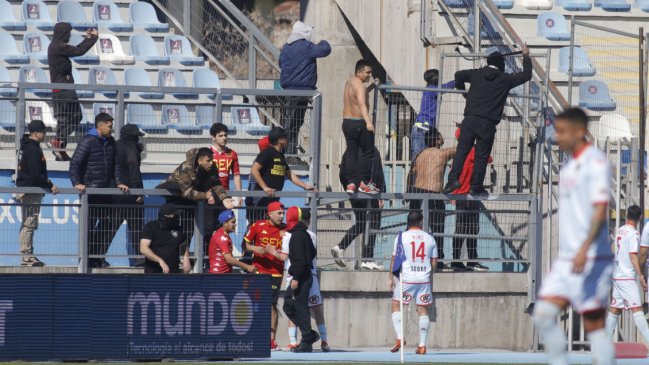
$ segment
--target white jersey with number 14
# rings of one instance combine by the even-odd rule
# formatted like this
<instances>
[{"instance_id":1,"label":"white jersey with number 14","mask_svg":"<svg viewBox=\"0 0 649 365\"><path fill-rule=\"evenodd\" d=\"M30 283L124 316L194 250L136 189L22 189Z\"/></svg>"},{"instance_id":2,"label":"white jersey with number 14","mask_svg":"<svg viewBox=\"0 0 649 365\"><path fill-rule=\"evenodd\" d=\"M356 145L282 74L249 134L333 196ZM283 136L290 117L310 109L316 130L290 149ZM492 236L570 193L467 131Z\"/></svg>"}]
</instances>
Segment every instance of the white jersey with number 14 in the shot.
<instances>
[{"instance_id":1,"label":"white jersey with number 14","mask_svg":"<svg viewBox=\"0 0 649 365\"><path fill-rule=\"evenodd\" d=\"M411 229L402 233L402 242L406 259L402 265L401 272L402 278L404 283L417 284L430 283L430 277L432 269L431 264L431 259L438 257L437 249L435 239L429 234L419 229ZM393 255L397 253L398 235L395 239Z\"/></svg>"}]
</instances>

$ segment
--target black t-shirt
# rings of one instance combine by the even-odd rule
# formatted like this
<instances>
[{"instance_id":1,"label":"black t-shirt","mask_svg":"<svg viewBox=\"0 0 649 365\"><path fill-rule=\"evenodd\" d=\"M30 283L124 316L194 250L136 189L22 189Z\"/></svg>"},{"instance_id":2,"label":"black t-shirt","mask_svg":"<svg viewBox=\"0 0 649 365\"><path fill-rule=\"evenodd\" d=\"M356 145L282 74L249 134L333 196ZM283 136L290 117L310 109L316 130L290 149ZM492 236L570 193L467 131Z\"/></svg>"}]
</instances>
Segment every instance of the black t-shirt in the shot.
<instances>
[{"instance_id":1,"label":"black t-shirt","mask_svg":"<svg viewBox=\"0 0 649 365\"><path fill-rule=\"evenodd\" d=\"M289 167L286 161L284 154L278 151L273 147L268 147L257 155L255 161L261 165L260 173L263 180L267 186L278 191L283 189L284 184ZM263 190L259 185L255 186L255 190Z\"/></svg>"},{"instance_id":2,"label":"black t-shirt","mask_svg":"<svg viewBox=\"0 0 649 365\"><path fill-rule=\"evenodd\" d=\"M179 267L180 264L181 246L184 246L185 241L185 237L180 227L170 231L162 229L159 221L155 220L148 223L144 226L140 238L151 240L150 249L158 256L163 259L168 266L171 273L178 273L181 271ZM159 264L146 258L145 261L145 273L163 273Z\"/></svg>"}]
</instances>

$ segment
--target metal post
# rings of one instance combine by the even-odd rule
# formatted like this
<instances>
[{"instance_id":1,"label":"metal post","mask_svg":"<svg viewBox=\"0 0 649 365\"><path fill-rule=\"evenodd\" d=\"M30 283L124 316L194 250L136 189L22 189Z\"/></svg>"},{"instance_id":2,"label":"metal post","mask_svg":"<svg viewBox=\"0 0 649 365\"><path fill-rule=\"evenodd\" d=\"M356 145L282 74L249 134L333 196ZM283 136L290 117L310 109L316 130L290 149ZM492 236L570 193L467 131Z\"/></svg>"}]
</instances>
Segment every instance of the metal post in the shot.
<instances>
[{"instance_id":1,"label":"metal post","mask_svg":"<svg viewBox=\"0 0 649 365\"><path fill-rule=\"evenodd\" d=\"M439 71L438 86L439 88L441 84L442 86L442 82L444 75L444 71L445 55L443 52L440 58L440 64L438 66ZM439 92L438 91L437 96L436 121L437 125L439 125L441 110L443 93ZM415 156L411 156L411 160L414 159Z\"/></svg>"},{"instance_id":2,"label":"metal post","mask_svg":"<svg viewBox=\"0 0 649 365\"><path fill-rule=\"evenodd\" d=\"M195 246L194 251L196 258L195 264L193 270L194 273L198 274L203 272L204 250L204 237L203 233L205 220L204 215L205 205L205 201L200 201L194 206L195 211L194 234ZM188 247L192 242L187 242Z\"/></svg>"},{"instance_id":3,"label":"metal post","mask_svg":"<svg viewBox=\"0 0 649 365\"><path fill-rule=\"evenodd\" d=\"M473 53L480 53L481 49L480 44L480 35L481 31L480 26L480 3L479 5L480 0L475 0L473 9L474 17L474 23L473 46Z\"/></svg>"},{"instance_id":4,"label":"metal post","mask_svg":"<svg viewBox=\"0 0 649 365\"><path fill-rule=\"evenodd\" d=\"M18 98L16 108L16 114L15 147L15 173L17 179L18 167L18 160L17 156L20 148L20 141L24 133L25 129L25 117L26 113L25 88L20 86L18 89Z\"/></svg>"},{"instance_id":5,"label":"metal post","mask_svg":"<svg viewBox=\"0 0 649 365\"><path fill-rule=\"evenodd\" d=\"M79 254L78 269L78 273L88 273L88 243L89 211L88 194L81 194L80 197L79 218L78 229L78 250Z\"/></svg>"},{"instance_id":6,"label":"metal post","mask_svg":"<svg viewBox=\"0 0 649 365\"><path fill-rule=\"evenodd\" d=\"M117 91L117 102L116 111L114 117L114 123L115 139L119 139L119 132L122 126L126 124L125 113L125 90L121 89Z\"/></svg>"},{"instance_id":7,"label":"metal post","mask_svg":"<svg viewBox=\"0 0 649 365\"><path fill-rule=\"evenodd\" d=\"M530 210L528 234L528 248L530 256L530 267L528 271L529 288L528 293L528 301L530 304L536 302L537 291L541 284L542 276L542 267L543 242L541 238L542 234L542 221L541 212L539 208L539 200L538 196L534 196L530 202ZM537 328L533 325L533 350L539 350L539 337Z\"/></svg>"},{"instance_id":8,"label":"metal post","mask_svg":"<svg viewBox=\"0 0 649 365\"><path fill-rule=\"evenodd\" d=\"M429 222L430 224L430 210L429 201L428 199L424 199L423 198L421 207L423 216L423 227L422 227L425 232L430 232L431 228ZM436 241L439 238L435 237Z\"/></svg>"},{"instance_id":9,"label":"metal post","mask_svg":"<svg viewBox=\"0 0 649 365\"><path fill-rule=\"evenodd\" d=\"M254 89L256 88L256 58L255 39L253 35L249 35L248 52L249 52L248 57L248 72L249 88Z\"/></svg>"},{"instance_id":10,"label":"metal post","mask_svg":"<svg viewBox=\"0 0 649 365\"><path fill-rule=\"evenodd\" d=\"M215 114L215 122L218 123L223 123L223 114L222 116L223 110L223 96L221 91L220 88L217 92L215 100L215 109L216 107Z\"/></svg>"},{"instance_id":11,"label":"metal post","mask_svg":"<svg viewBox=\"0 0 649 365\"><path fill-rule=\"evenodd\" d=\"M192 1L183 1L183 10L182 19L184 31L187 35L191 35L191 5Z\"/></svg>"},{"instance_id":12,"label":"metal post","mask_svg":"<svg viewBox=\"0 0 649 365\"><path fill-rule=\"evenodd\" d=\"M569 59L569 66L568 70L569 74L568 85L568 105L570 106L572 105L573 83L573 61L574 53L575 31L575 17L573 14L571 17L570 46Z\"/></svg>"},{"instance_id":13,"label":"metal post","mask_svg":"<svg viewBox=\"0 0 649 365\"><path fill-rule=\"evenodd\" d=\"M620 226L620 219L622 200L621 177L622 162L621 139L617 141L617 163L615 168L616 170L616 185L615 192L616 190L615 197L616 205L615 209L616 213L615 222L615 229L617 230Z\"/></svg>"},{"instance_id":14,"label":"metal post","mask_svg":"<svg viewBox=\"0 0 649 365\"><path fill-rule=\"evenodd\" d=\"M644 154L646 143L646 100L645 87L646 67L644 59L644 53L645 41L643 28L641 27L639 31L639 66L640 70L639 85L639 113L640 119L639 142L639 185L640 189L639 200L639 205L644 215L645 208L645 158ZM642 231L644 224L644 220L641 220L640 224L640 228Z\"/></svg>"},{"instance_id":15,"label":"metal post","mask_svg":"<svg viewBox=\"0 0 649 365\"><path fill-rule=\"evenodd\" d=\"M310 140L310 147L312 156L310 170L311 183L317 188L320 183L320 163L321 141L322 96L319 92L312 100L313 109L311 114L312 116L312 120ZM317 215L318 199L318 195L316 191L311 197L310 205L311 213L311 229L313 232L317 232L317 223L318 219Z\"/></svg>"}]
</instances>

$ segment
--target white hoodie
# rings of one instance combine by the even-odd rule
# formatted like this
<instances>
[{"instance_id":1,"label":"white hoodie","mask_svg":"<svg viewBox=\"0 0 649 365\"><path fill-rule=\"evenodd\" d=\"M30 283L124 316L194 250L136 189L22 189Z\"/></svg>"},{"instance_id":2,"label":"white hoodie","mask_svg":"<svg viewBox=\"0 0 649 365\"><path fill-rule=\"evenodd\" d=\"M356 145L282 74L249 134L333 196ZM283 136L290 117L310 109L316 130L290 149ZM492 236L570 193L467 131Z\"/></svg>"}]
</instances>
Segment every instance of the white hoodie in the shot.
<instances>
[{"instance_id":1,"label":"white hoodie","mask_svg":"<svg viewBox=\"0 0 649 365\"><path fill-rule=\"evenodd\" d=\"M312 30L313 28L300 21L296 21L293 26L292 32L288 38L287 43L290 44L298 40L303 39L308 40L306 41L311 41Z\"/></svg>"}]
</instances>

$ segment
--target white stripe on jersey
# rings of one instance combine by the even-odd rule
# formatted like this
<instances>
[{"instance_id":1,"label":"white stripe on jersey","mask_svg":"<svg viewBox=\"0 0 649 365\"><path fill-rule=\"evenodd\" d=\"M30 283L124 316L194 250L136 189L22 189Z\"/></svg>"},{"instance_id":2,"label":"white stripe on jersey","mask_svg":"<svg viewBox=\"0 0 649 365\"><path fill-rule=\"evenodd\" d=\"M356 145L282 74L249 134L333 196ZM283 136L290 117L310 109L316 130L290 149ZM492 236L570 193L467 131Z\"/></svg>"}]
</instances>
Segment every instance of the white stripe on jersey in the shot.
<instances>
[{"instance_id":1,"label":"white stripe on jersey","mask_svg":"<svg viewBox=\"0 0 649 365\"><path fill-rule=\"evenodd\" d=\"M632 265L630 254L634 253L637 254L638 250L639 234L635 227L628 225L624 225L617 232L614 245L615 245L615 265L613 275L613 280L636 280L637 276L633 264Z\"/></svg>"},{"instance_id":2,"label":"white stripe on jersey","mask_svg":"<svg viewBox=\"0 0 649 365\"><path fill-rule=\"evenodd\" d=\"M420 229L411 229L402 233L402 242L406 258L406 260L402 265L401 272L402 278L404 283L430 283L430 275L432 270L431 265L431 259L438 257L435 239L431 235ZM396 254L398 239L397 235L394 244L393 255Z\"/></svg>"}]
</instances>

